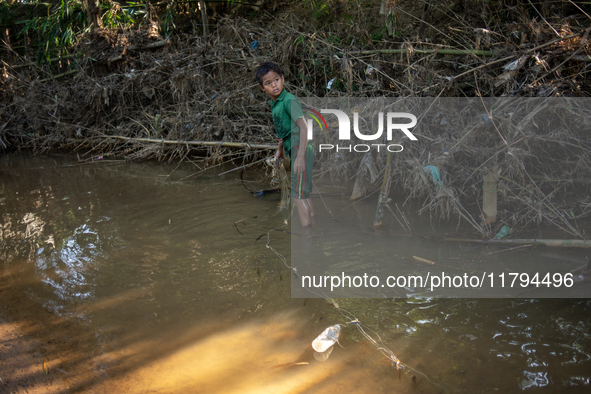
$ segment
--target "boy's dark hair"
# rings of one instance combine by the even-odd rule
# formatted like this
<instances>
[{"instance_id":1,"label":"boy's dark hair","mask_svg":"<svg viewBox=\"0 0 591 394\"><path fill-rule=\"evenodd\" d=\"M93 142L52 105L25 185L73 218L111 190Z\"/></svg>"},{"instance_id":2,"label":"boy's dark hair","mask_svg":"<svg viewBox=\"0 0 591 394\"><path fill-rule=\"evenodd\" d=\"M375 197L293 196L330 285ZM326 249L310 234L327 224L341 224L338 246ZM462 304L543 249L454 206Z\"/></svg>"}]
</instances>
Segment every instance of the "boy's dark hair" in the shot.
<instances>
[{"instance_id":1,"label":"boy's dark hair","mask_svg":"<svg viewBox=\"0 0 591 394\"><path fill-rule=\"evenodd\" d=\"M271 71L272 71L276 72L279 76L283 76L283 75L280 69L275 63L271 62L266 62L262 64L261 64L256 71L256 78L260 86L261 85L262 87L262 79L265 75Z\"/></svg>"}]
</instances>

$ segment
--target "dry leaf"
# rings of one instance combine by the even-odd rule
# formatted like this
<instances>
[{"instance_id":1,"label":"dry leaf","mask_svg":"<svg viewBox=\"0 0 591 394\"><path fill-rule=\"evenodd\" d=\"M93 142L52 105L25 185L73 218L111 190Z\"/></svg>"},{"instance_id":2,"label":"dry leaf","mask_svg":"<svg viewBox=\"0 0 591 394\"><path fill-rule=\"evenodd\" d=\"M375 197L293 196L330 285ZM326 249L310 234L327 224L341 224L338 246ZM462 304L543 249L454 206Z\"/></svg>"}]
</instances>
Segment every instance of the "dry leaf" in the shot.
<instances>
[{"instance_id":1,"label":"dry leaf","mask_svg":"<svg viewBox=\"0 0 591 394\"><path fill-rule=\"evenodd\" d=\"M46 356L43 360L43 370L46 376L49 372L49 361L47 357Z\"/></svg>"}]
</instances>

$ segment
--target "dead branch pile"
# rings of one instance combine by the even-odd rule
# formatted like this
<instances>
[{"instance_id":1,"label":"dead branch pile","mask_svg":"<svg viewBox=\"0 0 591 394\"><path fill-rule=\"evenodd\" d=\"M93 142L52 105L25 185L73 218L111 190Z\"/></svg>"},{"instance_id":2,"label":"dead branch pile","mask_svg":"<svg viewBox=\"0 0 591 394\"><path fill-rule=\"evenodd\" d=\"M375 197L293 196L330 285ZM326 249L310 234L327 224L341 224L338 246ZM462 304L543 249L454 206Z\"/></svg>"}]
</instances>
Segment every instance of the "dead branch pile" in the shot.
<instances>
[{"instance_id":1,"label":"dead branch pile","mask_svg":"<svg viewBox=\"0 0 591 394\"><path fill-rule=\"evenodd\" d=\"M389 172L396 191L406 196L407 201L420 201L421 210L437 218L460 218L468 223L484 237L492 237L503 223L520 230L534 224L548 223L575 237L584 237L580 221L591 213L589 191L591 184L591 136L588 131L591 127L591 98L546 98L501 97L497 98L415 98L398 100L383 98L349 100L338 108L349 114L359 112L359 129L364 134L374 134L378 128L379 112L388 112L416 114L418 122L413 132L418 141L411 141L402 135L393 135L393 152ZM319 132L314 139L329 146L317 154L318 177L324 177L327 184L339 184L354 180L353 195L357 199L380 189L387 158L386 147L389 142L384 134L379 140L369 142L355 138L350 141L339 141L336 136L339 126L335 116L326 115L329 133ZM487 221L483 215L483 194L487 189L497 197L499 221ZM321 108L335 108L334 101L325 98L307 101ZM492 177L493 185L485 185L486 176ZM340 149L333 148L340 143Z\"/></svg>"},{"instance_id":2,"label":"dead branch pile","mask_svg":"<svg viewBox=\"0 0 591 394\"><path fill-rule=\"evenodd\" d=\"M16 64L3 63L0 80L0 149L33 149L37 152L63 148L80 152L84 156L122 157L129 160L181 160L190 155L204 158L209 163L232 160L238 163L263 158L277 144L266 96L261 92L253 76L257 65L266 60L276 61L284 71L288 90L300 97L568 97L557 107L547 108L543 101L518 102L525 114L553 111L559 119L569 108L576 108L580 125L588 121L584 102L573 99L588 96L591 91L586 75L591 59L587 50L591 18L565 2L558 2L562 11L535 6L524 11L520 2L474 2L458 1L450 8L445 1L431 1L429 7L413 2L372 2L372 7L354 1L343 5L328 1L328 12L320 18L309 7L262 18L255 23L239 18L223 18L209 36L182 34L165 41L152 24L138 31L96 31L81 38L71 56L52 60L50 66L40 67L21 57ZM436 127L420 129L420 142L412 146L412 158L394 157L393 184L424 205L423 209L439 217L457 216L469 221L483 236L496 229L482 224L479 214L483 174L494 173L498 180L500 222L522 229L533 223L549 222L574 235L582 236L575 222L591 214L589 193L591 136L569 129L566 123L542 128L536 127L536 116L511 121L510 101L502 101L506 112L496 113L487 121L478 113L462 119L460 112L428 118ZM322 159L319 174L352 181L363 170L362 182L368 194L379 186L359 157L342 154ZM441 171L442 183L438 188L423 167L434 164ZM387 26L380 37L370 30L370 21ZM374 169L379 174L384 165L382 157L372 156ZM536 9L540 16L529 16Z\"/></svg>"}]
</instances>

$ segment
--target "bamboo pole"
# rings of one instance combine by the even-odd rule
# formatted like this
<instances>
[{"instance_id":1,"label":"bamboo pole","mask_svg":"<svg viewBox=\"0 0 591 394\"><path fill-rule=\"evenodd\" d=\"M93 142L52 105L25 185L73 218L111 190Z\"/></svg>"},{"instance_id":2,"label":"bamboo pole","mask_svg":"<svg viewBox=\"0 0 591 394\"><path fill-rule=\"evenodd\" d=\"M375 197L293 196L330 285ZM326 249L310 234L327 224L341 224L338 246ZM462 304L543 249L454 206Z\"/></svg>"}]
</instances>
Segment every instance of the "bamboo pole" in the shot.
<instances>
[{"instance_id":1,"label":"bamboo pole","mask_svg":"<svg viewBox=\"0 0 591 394\"><path fill-rule=\"evenodd\" d=\"M164 39L166 40L163 40L144 45L130 45L126 48L131 51L135 51L153 49L163 47L169 44L169 39Z\"/></svg>"},{"instance_id":2,"label":"bamboo pole","mask_svg":"<svg viewBox=\"0 0 591 394\"><path fill-rule=\"evenodd\" d=\"M68 56L57 57L49 59L48 63L52 63L57 61L73 59L76 55L66 55ZM19 69L25 67L36 66L36 64L32 62L16 65L11 68L15 69Z\"/></svg>"},{"instance_id":3,"label":"bamboo pole","mask_svg":"<svg viewBox=\"0 0 591 394\"><path fill-rule=\"evenodd\" d=\"M365 55L378 54L430 54L453 55L468 55L470 54L480 56L492 56L495 54L491 51L475 50L445 49L423 49L403 48L398 49L386 49L370 50L348 51L349 54Z\"/></svg>"},{"instance_id":4,"label":"bamboo pole","mask_svg":"<svg viewBox=\"0 0 591 394\"><path fill-rule=\"evenodd\" d=\"M591 60L591 56L581 55L576 55L571 57L573 58L571 59L584 62L590 62Z\"/></svg>"},{"instance_id":5,"label":"bamboo pole","mask_svg":"<svg viewBox=\"0 0 591 394\"><path fill-rule=\"evenodd\" d=\"M384 213L384 207L388 198L391 182L390 172L391 160L392 152L388 151L387 158L382 185L379 197L377 206L376 213L373 224L374 228L382 226L383 217Z\"/></svg>"},{"instance_id":6,"label":"bamboo pole","mask_svg":"<svg viewBox=\"0 0 591 394\"><path fill-rule=\"evenodd\" d=\"M177 141L156 139L142 138L135 138L119 136L105 136L105 138L121 139L123 140L141 142L145 142L163 144L183 145L202 146L216 146L238 148L246 148L266 150L276 150L278 145L260 144L252 144L240 142L230 142L202 141Z\"/></svg>"},{"instance_id":7,"label":"bamboo pole","mask_svg":"<svg viewBox=\"0 0 591 394\"><path fill-rule=\"evenodd\" d=\"M524 244L542 245L552 247L572 247L591 248L591 240L580 240L572 239L568 240L554 239L502 239L480 240L453 238L443 238L444 241L464 242L488 244L509 244L526 245Z\"/></svg>"},{"instance_id":8,"label":"bamboo pole","mask_svg":"<svg viewBox=\"0 0 591 394\"><path fill-rule=\"evenodd\" d=\"M485 220L485 224L495 223L497 214L497 180L494 173L489 171L483 178L483 211Z\"/></svg>"},{"instance_id":9,"label":"bamboo pole","mask_svg":"<svg viewBox=\"0 0 591 394\"><path fill-rule=\"evenodd\" d=\"M45 82L56 79L61 78L65 76L78 73L78 70L71 70L51 77L39 80L37 81L40 82Z\"/></svg>"},{"instance_id":10,"label":"bamboo pole","mask_svg":"<svg viewBox=\"0 0 591 394\"><path fill-rule=\"evenodd\" d=\"M145 45L131 45L127 46L127 50L132 51L137 51L155 49L163 47L169 44L169 39L159 41L155 42ZM63 60L73 59L78 55L76 54L75 54L52 58L47 62L52 63ZM32 62L28 62L30 63L21 64L13 66L13 69L18 69L32 66L36 66L36 64ZM113 62L118 61L123 59L123 55L119 55L108 60L109 62Z\"/></svg>"},{"instance_id":11,"label":"bamboo pole","mask_svg":"<svg viewBox=\"0 0 591 394\"><path fill-rule=\"evenodd\" d=\"M518 56L521 56L530 53L534 52L545 47L561 41L568 40L568 39L580 36L583 33L577 33L575 34L558 38L535 47L528 50L522 53L518 53L499 59L490 62L471 69L453 77L456 80L463 76L468 74L473 73L478 70L492 65L498 63L513 59Z\"/></svg>"},{"instance_id":12,"label":"bamboo pole","mask_svg":"<svg viewBox=\"0 0 591 394\"><path fill-rule=\"evenodd\" d=\"M206 3L204 0L200 0L202 1L199 1L199 7L201 14L203 30L203 36L208 36L209 34L208 20L207 18Z\"/></svg>"}]
</instances>

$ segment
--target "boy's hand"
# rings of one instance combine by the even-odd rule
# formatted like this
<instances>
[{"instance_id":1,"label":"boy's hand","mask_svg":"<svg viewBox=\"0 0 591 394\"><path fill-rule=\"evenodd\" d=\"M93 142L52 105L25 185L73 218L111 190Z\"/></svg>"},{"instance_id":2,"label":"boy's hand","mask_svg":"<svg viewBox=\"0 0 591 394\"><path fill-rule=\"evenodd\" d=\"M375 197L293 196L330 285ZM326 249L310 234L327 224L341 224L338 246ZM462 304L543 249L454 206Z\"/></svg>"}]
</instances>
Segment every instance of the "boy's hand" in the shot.
<instances>
[{"instance_id":1,"label":"boy's hand","mask_svg":"<svg viewBox=\"0 0 591 394\"><path fill-rule=\"evenodd\" d=\"M294 163L293 170L296 175L301 174L303 174L305 170L305 159L304 155L302 155L297 157Z\"/></svg>"}]
</instances>

